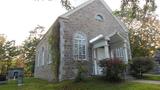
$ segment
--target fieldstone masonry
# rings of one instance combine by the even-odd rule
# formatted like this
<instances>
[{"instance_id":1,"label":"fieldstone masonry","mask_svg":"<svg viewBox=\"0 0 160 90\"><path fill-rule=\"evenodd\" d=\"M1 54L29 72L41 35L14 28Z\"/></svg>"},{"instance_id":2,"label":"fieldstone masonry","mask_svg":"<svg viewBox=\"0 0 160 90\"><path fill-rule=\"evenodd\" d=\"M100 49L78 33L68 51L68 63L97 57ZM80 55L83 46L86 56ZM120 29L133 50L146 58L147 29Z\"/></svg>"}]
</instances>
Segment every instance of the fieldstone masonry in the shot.
<instances>
[{"instance_id":1,"label":"fieldstone masonry","mask_svg":"<svg viewBox=\"0 0 160 90\"><path fill-rule=\"evenodd\" d=\"M65 14L59 17L57 21L55 22L60 23L60 28L59 28L61 31L60 36L61 36L60 40L61 48L60 46L61 54L60 72L61 76L60 81L63 80L69 79L73 79L76 77L77 71L77 67L76 60L74 60L73 55L73 35L79 32L84 33L87 37L87 42L88 40L87 47L87 60L81 61L86 68L87 66L88 72L86 76L91 76L93 72L93 60L92 45L88 41L101 34L103 34L104 36L108 36L111 34L115 32L119 32L122 36L128 40L127 42L129 42L128 38L128 34L126 30L123 25L124 24L120 24L120 20L119 22L113 15L111 11L103 0L90 0L87 2L92 2L78 7L74 10L72 10ZM35 77L41 78L43 79L52 80L52 74L51 66L45 64L44 66L36 67L35 70ZM96 15L100 15L103 16L104 21L97 21L96 19ZM42 39L37 48L37 49L44 43L48 43ZM129 48L129 43L127 44L128 48ZM128 52L130 52L130 49L128 49Z\"/></svg>"}]
</instances>

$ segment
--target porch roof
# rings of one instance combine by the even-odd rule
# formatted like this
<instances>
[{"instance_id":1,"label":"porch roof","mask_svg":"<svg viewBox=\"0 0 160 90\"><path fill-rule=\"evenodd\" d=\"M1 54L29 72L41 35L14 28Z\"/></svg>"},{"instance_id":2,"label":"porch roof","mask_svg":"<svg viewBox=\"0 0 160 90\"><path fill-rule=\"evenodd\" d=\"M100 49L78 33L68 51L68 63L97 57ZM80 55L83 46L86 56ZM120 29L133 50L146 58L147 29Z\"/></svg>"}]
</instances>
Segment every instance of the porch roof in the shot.
<instances>
[{"instance_id":1,"label":"porch roof","mask_svg":"<svg viewBox=\"0 0 160 90\"><path fill-rule=\"evenodd\" d=\"M105 36L101 34L90 40L89 42L92 43L96 42L103 39L109 41L111 42L109 43L113 43L119 41L125 41L126 39L122 36L121 36L119 32L115 32L109 35L110 36Z\"/></svg>"},{"instance_id":2,"label":"porch roof","mask_svg":"<svg viewBox=\"0 0 160 90\"><path fill-rule=\"evenodd\" d=\"M99 40L100 39L104 38L105 37L101 34L97 36L89 41L90 43L94 43L94 42Z\"/></svg>"},{"instance_id":3,"label":"porch roof","mask_svg":"<svg viewBox=\"0 0 160 90\"><path fill-rule=\"evenodd\" d=\"M110 43L121 42L125 42L127 40L122 36L121 36L119 32L115 32L114 34L110 35Z\"/></svg>"}]
</instances>

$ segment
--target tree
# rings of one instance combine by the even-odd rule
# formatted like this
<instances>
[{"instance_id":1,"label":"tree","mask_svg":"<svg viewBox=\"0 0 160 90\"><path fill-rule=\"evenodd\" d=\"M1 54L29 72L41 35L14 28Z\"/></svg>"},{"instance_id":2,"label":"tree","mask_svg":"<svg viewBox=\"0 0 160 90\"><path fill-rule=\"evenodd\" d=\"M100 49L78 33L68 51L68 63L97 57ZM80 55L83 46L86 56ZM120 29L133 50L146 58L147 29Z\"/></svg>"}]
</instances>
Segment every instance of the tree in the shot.
<instances>
[{"instance_id":1,"label":"tree","mask_svg":"<svg viewBox=\"0 0 160 90\"><path fill-rule=\"evenodd\" d=\"M66 9L67 10L73 9L74 7L74 5L73 7L70 1L70 0L61 0L62 7L63 5Z\"/></svg>"},{"instance_id":2,"label":"tree","mask_svg":"<svg viewBox=\"0 0 160 90\"><path fill-rule=\"evenodd\" d=\"M121 0L122 4L121 2L121 11L125 10L126 7L128 7L133 11L130 11L130 16L134 16L133 17L137 16L138 13L135 12L137 12L140 0ZM156 8L157 7L155 3L155 0L143 0L145 4L144 5L143 9L144 11L143 15L144 17L146 13L147 15L148 10L150 13L150 11L154 11ZM71 0L61 0L61 2L62 6L63 6L68 10L72 9L75 7L71 4ZM125 12L122 14L125 15Z\"/></svg>"},{"instance_id":3,"label":"tree","mask_svg":"<svg viewBox=\"0 0 160 90\"><path fill-rule=\"evenodd\" d=\"M6 40L5 36L2 34L0 34L0 59L1 61L4 57L4 52L5 52L4 48L4 44Z\"/></svg>"},{"instance_id":4,"label":"tree","mask_svg":"<svg viewBox=\"0 0 160 90\"><path fill-rule=\"evenodd\" d=\"M158 48L155 53L155 56L154 56L156 63L157 61L160 65L160 48Z\"/></svg>"},{"instance_id":5,"label":"tree","mask_svg":"<svg viewBox=\"0 0 160 90\"><path fill-rule=\"evenodd\" d=\"M118 10L114 12L115 14L115 15L119 16L122 21L125 22L126 25L129 31L129 36L131 47L132 55L133 57L146 56L152 55L153 53L159 45L160 44L159 39L160 39L159 35L160 35L159 29L160 21L155 17L157 17L154 13L154 12L156 9L155 0L145 0L145 3L142 7L140 0L122 0L121 8L122 9L118 11Z\"/></svg>"},{"instance_id":6,"label":"tree","mask_svg":"<svg viewBox=\"0 0 160 90\"><path fill-rule=\"evenodd\" d=\"M29 33L30 33L29 37L25 40L22 46L22 52L25 60L26 60L28 70L27 68L28 73L29 72L34 73L34 69L35 59L36 51L36 47L43 35L44 27L39 25L37 25L34 30L30 31Z\"/></svg>"},{"instance_id":7,"label":"tree","mask_svg":"<svg viewBox=\"0 0 160 90\"><path fill-rule=\"evenodd\" d=\"M17 56L19 54L19 50L18 49L16 45L15 47L15 41L14 40L8 41L7 41L5 36L4 35L0 35L0 74L5 74L10 67L11 66L11 62L15 56Z\"/></svg>"},{"instance_id":8,"label":"tree","mask_svg":"<svg viewBox=\"0 0 160 90\"><path fill-rule=\"evenodd\" d=\"M11 65L11 62L13 59L14 58L18 55L19 55L19 51L17 46L15 46L15 41L13 40L11 41L7 41L4 46L5 54L4 58L4 62L6 62L7 67L6 68L7 72L10 67Z\"/></svg>"},{"instance_id":9,"label":"tree","mask_svg":"<svg viewBox=\"0 0 160 90\"><path fill-rule=\"evenodd\" d=\"M2 61L4 59L5 53L4 47L4 43L6 40L5 36L1 34L0 35L0 73L1 75L4 70L4 65Z\"/></svg>"},{"instance_id":10,"label":"tree","mask_svg":"<svg viewBox=\"0 0 160 90\"><path fill-rule=\"evenodd\" d=\"M145 57L136 57L138 58L134 58L130 64L130 71L132 75L138 78L143 78L143 74L148 72L153 69L154 65L154 61L153 58Z\"/></svg>"}]
</instances>

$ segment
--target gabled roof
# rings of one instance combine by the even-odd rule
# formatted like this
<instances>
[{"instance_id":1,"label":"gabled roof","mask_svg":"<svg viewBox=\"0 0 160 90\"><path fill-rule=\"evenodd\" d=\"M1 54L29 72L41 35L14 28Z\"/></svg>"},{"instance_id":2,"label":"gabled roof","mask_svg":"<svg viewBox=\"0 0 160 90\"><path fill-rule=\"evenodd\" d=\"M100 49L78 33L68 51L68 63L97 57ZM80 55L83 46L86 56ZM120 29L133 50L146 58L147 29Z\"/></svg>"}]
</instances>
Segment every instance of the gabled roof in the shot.
<instances>
[{"instance_id":1,"label":"gabled roof","mask_svg":"<svg viewBox=\"0 0 160 90\"><path fill-rule=\"evenodd\" d=\"M68 16L74 13L88 5L94 2L94 1L98 1L96 0L88 0L88 1L80 5L74 9L73 9L66 13L60 16L60 17L67 18L68 18ZM105 7L114 18L117 22L123 29L123 31L124 29L127 33L128 31L125 25L123 25L125 24L121 22L123 21L121 21L116 17L112 14L112 10L110 8L104 0L99 0Z\"/></svg>"},{"instance_id":2,"label":"gabled roof","mask_svg":"<svg viewBox=\"0 0 160 90\"><path fill-rule=\"evenodd\" d=\"M64 14L59 17L65 17L65 18L70 15L84 7L88 5L94 1L96 0L88 0L88 1L82 4L75 8Z\"/></svg>"}]
</instances>

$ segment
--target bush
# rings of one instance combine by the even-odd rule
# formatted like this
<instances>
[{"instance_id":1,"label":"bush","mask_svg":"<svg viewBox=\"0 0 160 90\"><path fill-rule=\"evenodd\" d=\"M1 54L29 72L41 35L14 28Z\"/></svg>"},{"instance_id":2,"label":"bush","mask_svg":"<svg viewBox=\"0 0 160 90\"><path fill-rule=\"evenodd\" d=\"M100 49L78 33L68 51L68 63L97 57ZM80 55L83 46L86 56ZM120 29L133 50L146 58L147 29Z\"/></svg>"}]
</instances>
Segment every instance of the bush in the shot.
<instances>
[{"instance_id":1,"label":"bush","mask_svg":"<svg viewBox=\"0 0 160 90\"><path fill-rule=\"evenodd\" d=\"M0 81L6 81L7 79L6 80L6 75L0 75Z\"/></svg>"},{"instance_id":2,"label":"bush","mask_svg":"<svg viewBox=\"0 0 160 90\"><path fill-rule=\"evenodd\" d=\"M125 70L126 66L123 61L117 58L112 59L106 60L104 62L104 60L100 62L101 65L99 66L107 68L105 69L106 71L105 70L106 74L106 79L110 81L111 82L115 82L123 80L122 79L123 74Z\"/></svg>"},{"instance_id":3,"label":"bush","mask_svg":"<svg viewBox=\"0 0 160 90\"><path fill-rule=\"evenodd\" d=\"M75 82L80 82L85 80L85 74L87 71L86 67L81 63L83 62L77 62L77 67L78 71L77 75L75 79Z\"/></svg>"},{"instance_id":4,"label":"bush","mask_svg":"<svg viewBox=\"0 0 160 90\"><path fill-rule=\"evenodd\" d=\"M153 58L147 57L138 57L134 58L132 61L131 59L130 67L130 71L133 76L138 78L142 78L144 73L146 73L153 69L154 67L154 62Z\"/></svg>"}]
</instances>

